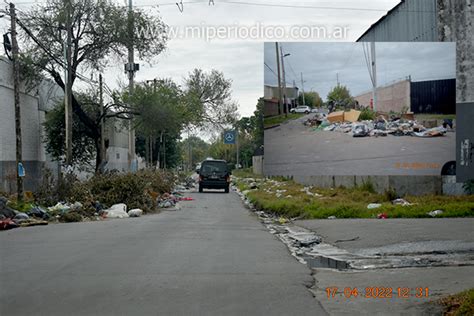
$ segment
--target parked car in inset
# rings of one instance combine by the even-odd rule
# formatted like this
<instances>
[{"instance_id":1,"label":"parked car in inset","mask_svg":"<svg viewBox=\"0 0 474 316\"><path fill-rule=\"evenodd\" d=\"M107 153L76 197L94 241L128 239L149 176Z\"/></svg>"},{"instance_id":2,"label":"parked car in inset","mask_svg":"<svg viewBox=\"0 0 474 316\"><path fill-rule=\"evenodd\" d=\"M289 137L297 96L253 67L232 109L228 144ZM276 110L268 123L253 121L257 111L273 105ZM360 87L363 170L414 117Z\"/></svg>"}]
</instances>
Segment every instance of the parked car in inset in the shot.
<instances>
[{"instance_id":1,"label":"parked car in inset","mask_svg":"<svg viewBox=\"0 0 474 316\"><path fill-rule=\"evenodd\" d=\"M229 170L227 162L224 160L206 160L201 163L201 167L198 172L199 176L199 192L202 193L204 189L224 189L225 193L229 193L230 179L231 173Z\"/></svg>"},{"instance_id":2,"label":"parked car in inset","mask_svg":"<svg viewBox=\"0 0 474 316\"><path fill-rule=\"evenodd\" d=\"M294 108L293 108L289 111L292 113L300 113L309 114L311 112L311 108L309 106L301 105Z\"/></svg>"}]
</instances>

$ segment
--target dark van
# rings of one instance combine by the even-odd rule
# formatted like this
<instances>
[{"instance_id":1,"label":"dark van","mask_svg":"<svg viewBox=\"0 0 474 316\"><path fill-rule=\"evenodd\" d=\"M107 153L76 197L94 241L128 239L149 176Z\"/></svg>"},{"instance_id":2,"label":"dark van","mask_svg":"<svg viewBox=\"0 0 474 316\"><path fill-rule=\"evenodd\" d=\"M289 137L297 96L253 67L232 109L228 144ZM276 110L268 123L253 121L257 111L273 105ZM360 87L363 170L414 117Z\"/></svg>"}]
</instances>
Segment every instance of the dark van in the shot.
<instances>
[{"instance_id":1,"label":"dark van","mask_svg":"<svg viewBox=\"0 0 474 316\"><path fill-rule=\"evenodd\" d=\"M226 194L229 192L230 178L231 173L228 168L227 162L224 160L206 160L201 163L201 167L199 171L199 192L202 193L204 189L224 189Z\"/></svg>"}]
</instances>

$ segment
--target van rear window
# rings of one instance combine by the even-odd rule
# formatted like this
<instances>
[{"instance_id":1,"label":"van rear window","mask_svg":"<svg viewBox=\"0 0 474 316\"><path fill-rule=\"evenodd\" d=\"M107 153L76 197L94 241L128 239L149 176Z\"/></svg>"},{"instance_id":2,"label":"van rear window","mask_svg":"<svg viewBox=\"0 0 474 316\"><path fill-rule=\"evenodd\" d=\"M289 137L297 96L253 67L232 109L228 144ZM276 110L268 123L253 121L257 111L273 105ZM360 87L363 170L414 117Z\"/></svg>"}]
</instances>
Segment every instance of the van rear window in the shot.
<instances>
[{"instance_id":1,"label":"van rear window","mask_svg":"<svg viewBox=\"0 0 474 316\"><path fill-rule=\"evenodd\" d=\"M201 172L205 174L216 172L222 173L223 172L227 172L227 164L224 162L211 161L207 161L202 163Z\"/></svg>"}]
</instances>

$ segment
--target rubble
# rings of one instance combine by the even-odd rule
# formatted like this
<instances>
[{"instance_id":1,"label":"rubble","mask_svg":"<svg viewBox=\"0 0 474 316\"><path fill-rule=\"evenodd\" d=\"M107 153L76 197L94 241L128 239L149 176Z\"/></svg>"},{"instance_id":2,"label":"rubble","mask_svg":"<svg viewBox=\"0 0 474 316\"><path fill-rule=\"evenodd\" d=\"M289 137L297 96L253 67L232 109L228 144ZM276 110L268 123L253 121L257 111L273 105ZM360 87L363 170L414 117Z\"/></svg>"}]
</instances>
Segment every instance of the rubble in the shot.
<instances>
[{"instance_id":1,"label":"rubble","mask_svg":"<svg viewBox=\"0 0 474 316\"><path fill-rule=\"evenodd\" d=\"M354 137L383 137L388 135L399 136L432 137L437 137L446 135L448 123L443 123L443 126L435 127L426 127L415 120L411 119L414 115L402 115L402 118L397 117L393 118L389 121L382 115L373 120L357 121L360 115L359 111L352 110L348 112L334 112L328 115L327 119L316 116L312 119L305 121L303 125L312 126L318 126L313 130L335 131L333 132L350 133Z\"/></svg>"}]
</instances>

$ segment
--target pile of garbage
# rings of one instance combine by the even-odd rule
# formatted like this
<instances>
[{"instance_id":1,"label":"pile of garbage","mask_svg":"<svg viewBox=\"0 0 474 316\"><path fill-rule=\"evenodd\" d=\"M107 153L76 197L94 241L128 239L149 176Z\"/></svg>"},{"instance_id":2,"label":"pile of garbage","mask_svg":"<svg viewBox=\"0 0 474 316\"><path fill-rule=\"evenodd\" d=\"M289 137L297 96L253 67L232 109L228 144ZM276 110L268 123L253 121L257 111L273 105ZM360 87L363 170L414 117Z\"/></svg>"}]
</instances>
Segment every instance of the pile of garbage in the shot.
<instances>
[{"instance_id":1,"label":"pile of garbage","mask_svg":"<svg viewBox=\"0 0 474 316\"><path fill-rule=\"evenodd\" d=\"M7 206L8 199L0 195L0 230L6 230L21 227L44 225L48 225L49 214L44 210L38 206L35 206L27 212L20 212L11 208Z\"/></svg>"},{"instance_id":2,"label":"pile of garbage","mask_svg":"<svg viewBox=\"0 0 474 316\"><path fill-rule=\"evenodd\" d=\"M315 127L315 131L319 130L345 133L350 134L354 137L381 137L389 135L398 136L433 137L444 136L447 131L447 126L453 126L445 122L442 126L427 128L415 120L406 119L398 117L394 117L388 120L384 116L380 115L374 120L368 120L358 121L358 117L357 113L353 115L349 116L351 112L359 112L357 111L346 112L338 116L331 116L333 113L328 116L320 113L305 121L303 125ZM345 119L346 116L350 118Z\"/></svg>"}]
</instances>

